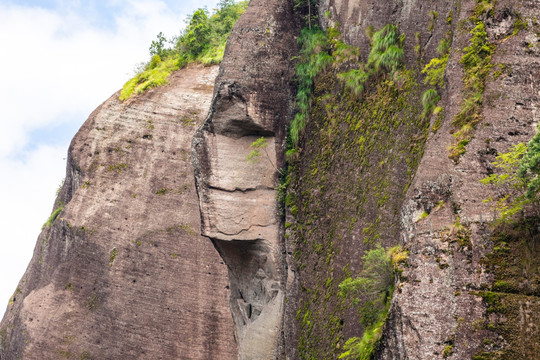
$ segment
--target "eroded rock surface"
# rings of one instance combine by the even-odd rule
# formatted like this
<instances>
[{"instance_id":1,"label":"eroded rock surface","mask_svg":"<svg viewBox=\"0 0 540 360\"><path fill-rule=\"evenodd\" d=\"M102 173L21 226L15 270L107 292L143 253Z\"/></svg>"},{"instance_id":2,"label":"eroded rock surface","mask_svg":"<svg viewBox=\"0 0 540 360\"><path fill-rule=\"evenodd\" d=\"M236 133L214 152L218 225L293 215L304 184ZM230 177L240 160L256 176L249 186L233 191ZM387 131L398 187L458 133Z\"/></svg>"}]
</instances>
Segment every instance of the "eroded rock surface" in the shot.
<instances>
[{"instance_id":1,"label":"eroded rock surface","mask_svg":"<svg viewBox=\"0 0 540 360\"><path fill-rule=\"evenodd\" d=\"M253 0L245 13L236 24L229 40L216 85L209 117L195 136L193 143L194 165L202 218L202 234L211 239L228 266L231 289L230 303L234 319L240 359L275 359L279 341L284 298L283 283L285 275L282 265L280 231L276 202L279 169L283 164L286 126L292 115L291 99L295 98L291 81L294 72L291 59L297 52L296 35L298 31L290 2L274 0L267 1ZM245 160L254 149L251 145L264 136L264 146L252 161Z\"/></svg>"},{"instance_id":2,"label":"eroded rock surface","mask_svg":"<svg viewBox=\"0 0 540 360\"><path fill-rule=\"evenodd\" d=\"M452 119L461 109L463 98L462 70L459 63L462 53L456 50L466 46L469 37L458 31L454 34L452 56L448 65L445 78L449 82L443 103L447 115L441 128L428 140L425 152L404 206L402 241L410 251L409 265L404 274L407 279L396 292L389 324L383 359L427 359L436 358L465 359L482 352L515 347L487 330L486 304L478 294L479 290L490 288L494 278L486 267L486 256L493 251L491 236L496 218L492 203L482 201L498 195L493 187L482 185L480 180L495 171L492 163L498 153L507 152L512 145L530 140L535 133L539 121L538 113L540 78L531 74L540 74L538 50L524 45L531 36L530 31L522 31L513 36L515 15L530 19L539 16L538 7L531 2L498 1L493 14L485 21L489 39L497 48L492 62L512 70L497 78L489 78L485 89L481 123L477 126L464 154L457 164L448 157L448 147L454 143ZM508 319L507 326L520 334L520 349L510 349L521 358L529 358L534 353L539 333L525 331L526 327L538 328L540 318L523 316L523 324L517 326ZM454 14L454 22L465 23L472 16L476 2L462 2L461 11ZM536 297L519 300L525 306L540 303ZM420 216L424 211L427 217Z\"/></svg>"},{"instance_id":3,"label":"eroded rock surface","mask_svg":"<svg viewBox=\"0 0 540 360\"><path fill-rule=\"evenodd\" d=\"M363 94L365 101L348 95L342 84L334 84L334 74L323 73L315 80L311 117L301 142L302 152L292 182L297 208L287 221L291 222L289 244L294 251L300 288L297 307L290 311L296 315L296 325L288 347L292 358L336 358L343 350L344 340L364 334L356 308L339 300L337 284L345 278L359 273L363 254L379 242L388 248L399 243L411 252L402 280L396 289L388 323L376 359L466 359L485 352L490 356L498 356L505 350L503 358L534 358L538 351L540 319L532 314L540 303L538 297L514 287L511 291L495 290L504 300L497 305L507 313L498 314L481 294L494 286L494 274L487 264L493 249L494 216L493 205L482 201L502 193L478 181L497 170L492 163L499 152L507 152L511 145L530 140L538 126L538 54L538 5L533 1L379 1L323 0L318 5L319 19L324 28L336 26L347 44L359 46L361 61L366 62L370 47L366 31L371 25L376 31L387 24L396 24L405 37L404 64L416 81L418 96L406 98L407 107L419 110L416 117L421 118L422 94L427 88L421 71L432 58L440 56L436 49L447 36L450 55L444 78L445 85L438 88L444 115L438 123L434 115L425 131L411 134L398 127L383 134L395 115L402 127L408 120L406 111L395 112L392 98L384 107L376 104L387 96L378 84ZM451 123L465 101L462 57L470 43L471 31L480 19L485 25L489 42L495 46L491 71L487 79L478 123L462 157L457 162L450 159L448 147L456 143L454 134L459 128ZM530 257L537 250L526 250L524 258L506 259L524 274L521 289L536 276ZM386 182L403 187L403 191L387 191ZM355 117L359 113L373 125L371 129ZM354 121L366 134L354 134ZM409 150L414 153L404 164L400 162ZM366 156L356 167L351 166L361 156ZM402 141L408 143L406 148L398 148ZM525 245L535 249L534 240ZM343 128L331 125L342 122Z\"/></svg>"},{"instance_id":4,"label":"eroded rock surface","mask_svg":"<svg viewBox=\"0 0 540 360\"><path fill-rule=\"evenodd\" d=\"M64 207L50 227L44 229L38 239L33 258L9 306L0 326L2 338L0 356L1 360L24 359L208 359L236 359L236 349L228 300L229 294L226 267L208 240L198 234L200 219L190 154L192 135L205 118L212 96L213 84L218 71L217 67L190 66L173 74L170 85L152 90L121 103L116 93L92 113L73 140L69 150L66 180L54 207Z\"/></svg>"}]
</instances>

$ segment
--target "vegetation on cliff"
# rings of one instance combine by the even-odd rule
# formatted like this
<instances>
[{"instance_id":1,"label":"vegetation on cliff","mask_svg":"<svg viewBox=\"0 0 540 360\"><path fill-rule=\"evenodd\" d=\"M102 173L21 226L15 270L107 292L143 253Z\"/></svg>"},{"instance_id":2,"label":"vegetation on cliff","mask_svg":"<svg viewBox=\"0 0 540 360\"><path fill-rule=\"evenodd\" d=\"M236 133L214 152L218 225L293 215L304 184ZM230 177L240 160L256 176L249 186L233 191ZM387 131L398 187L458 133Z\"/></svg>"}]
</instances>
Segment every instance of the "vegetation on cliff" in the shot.
<instances>
[{"instance_id":1,"label":"vegetation on cliff","mask_svg":"<svg viewBox=\"0 0 540 360\"><path fill-rule=\"evenodd\" d=\"M358 307L361 323L365 329L362 338L354 337L347 340L343 348L344 352L340 355L338 359L370 360L382 335L383 327L387 317L394 289L395 277L399 271L398 266L407 259L407 252L396 246L386 250L381 245L367 252L363 257L363 269L358 277L349 277L339 284L339 296L352 302L353 305Z\"/></svg>"},{"instance_id":2,"label":"vegetation on cliff","mask_svg":"<svg viewBox=\"0 0 540 360\"><path fill-rule=\"evenodd\" d=\"M501 196L497 199L490 198L486 201L494 201L496 205L496 210L500 212L503 220L513 218L511 217L528 209L537 212L539 207L540 197L540 133L537 133L528 144L520 143L512 146L508 152L499 154L493 164L501 172L492 174L480 181L484 184L495 186L499 188Z\"/></svg>"},{"instance_id":3,"label":"vegetation on cliff","mask_svg":"<svg viewBox=\"0 0 540 360\"><path fill-rule=\"evenodd\" d=\"M432 87L424 92L422 100L423 110L422 116L427 118L435 114L437 117L432 129L435 133L440 126L444 114L442 106L437 106L441 98L439 92L445 87L444 76L450 53L451 32L448 32L445 37L440 42L437 48L438 57L432 58L428 64L426 64L421 73L425 74L424 84L432 86ZM447 24L451 24L451 16L448 17Z\"/></svg>"},{"instance_id":4,"label":"vegetation on cliff","mask_svg":"<svg viewBox=\"0 0 540 360\"><path fill-rule=\"evenodd\" d=\"M525 329L525 322L539 323L540 319L537 315L540 311L540 249L538 245L540 238L540 135L538 131L528 144L520 143L511 147L508 152L499 154L493 164L498 171L481 180L483 184L496 187L499 197L485 200L494 203L495 211L500 214L500 218L494 222L491 237L493 244L493 250L483 261L487 268L494 275L494 280L490 287L476 293L483 298L487 308L486 317L481 324L485 329L492 331L493 335L484 340L484 350L474 356L473 360L534 358L540 350L540 332L537 328ZM500 336L505 340L504 346L500 342Z\"/></svg>"},{"instance_id":5,"label":"vegetation on cliff","mask_svg":"<svg viewBox=\"0 0 540 360\"><path fill-rule=\"evenodd\" d=\"M160 32L149 48L151 58L149 62L143 65L140 71L131 79L125 83L120 95L120 100L124 100L134 95L139 94L150 88L166 85L169 77L172 72L190 63L197 62L207 65L220 63L223 56L226 42L234 24L247 7L249 1L220 0L214 14L209 14L206 9L198 9L186 20L188 24L179 37L168 40ZM172 47L167 47L167 43L172 44Z\"/></svg>"},{"instance_id":6,"label":"vegetation on cliff","mask_svg":"<svg viewBox=\"0 0 540 360\"><path fill-rule=\"evenodd\" d=\"M302 157L289 156L289 175L284 186L289 186L285 202L294 220L286 224L287 234L295 243L294 257L301 281L301 291L297 317L300 329L298 352L301 359L343 358L372 355L385 321L394 280L390 265L390 281L377 287L368 303L377 305L370 309L354 289L363 279L370 283L368 258L388 259L385 247L391 247L397 244L399 207L422 153L430 121L421 115L421 89L416 80L415 71L403 67L403 37L395 25L388 24L379 30L366 31L372 48L365 62L360 62L360 49L343 43L337 26L323 30L313 25L304 29L299 40L302 46L297 67L298 88L297 103L298 113L290 127L289 155L302 152ZM358 313L352 314L352 301L360 305ZM368 260L367 268L361 264Z\"/></svg>"},{"instance_id":7,"label":"vegetation on cliff","mask_svg":"<svg viewBox=\"0 0 540 360\"><path fill-rule=\"evenodd\" d=\"M495 173L481 180L482 184L495 186L500 189L501 196L497 199L490 198L485 200L488 202L495 202L495 208L502 216L503 220L523 210L523 206L530 200L525 196L526 184L526 180L518 175L518 171L520 162L527 150L526 144L521 143L513 146L507 153L499 154L493 164L498 169L503 173Z\"/></svg>"},{"instance_id":8,"label":"vegetation on cliff","mask_svg":"<svg viewBox=\"0 0 540 360\"><path fill-rule=\"evenodd\" d=\"M449 148L450 153L448 157L457 163L466 150L466 146L472 139L475 127L482 119L482 107L486 82L493 66L492 60L496 47L489 40L485 25L485 17L493 11L494 2L491 0L478 0L474 15L468 20L475 25L470 32L471 37L469 41L469 45L463 49L463 55L460 60L464 70L463 81L463 102L459 112L452 121L452 125L457 129L454 134L455 142Z\"/></svg>"},{"instance_id":9,"label":"vegetation on cliff","mask_svg":"<svg viewBox=\"0 0 540 360\"><path fill-rule=\"evenodd\" d=\"M298 143L300 133L305 127L310 107L310 97L315 77L330 65L339 69L344 66L354 68L347 71L339 71L338 78L357 95L361 95L367 86L369 81L385 74L392 76L400 68L403 58L403 46L404 36L400 36L395 25L387 25L370 36L372 46L366 65L359 62L359 50L346 44L341 40L338 28L331 27L325 32L316 26L303 29L299 38L301 49L298 63L296 68L298 81L297 105L298 111L290 126L290 135L294 144Z\"/></svg>"},{"instance_id":10,"label":"vegetation on cliff","mask_svg":"<svg viewBox=\"0 0 540 360\"><path fill-rule=\"evenodd\" d=\"M362 63L358 49L343 43L335 21L325 31L312 24L305 28L300 39L302 47L297 66L298 89L297 104L298 112L290 128L289 154L302 154L289 157L288 193L285 198L290 216L286 225L287 236L295 243L294 257L300 280L300 298L297 313L299 332L298 354L301 359L341 358L372 359L387 315L388 291L378 291L365 267L369 253L396 245L399 231L393 228L398 220L400 195L407 192L410 179L404 176L414 174L431 120L436 132L445 116L441 100L445 100L445 71L450 58L456 59L451 49L455 29L462 30L466 37L457 60L463 68L461 102L452 121L453 140L447 150L450 159L458 163L482 118L486 83L501 74L493 60L496 48L489 32L494 3L490 0L478 0L474 11L469 18L452 25L452 10L446 19L447 32L441 31L436 55L423 62L419 35L415 49L419 59L415 66L405 67L401 63L403 40L395 27L388 25L376 32L367 28L372 50ZM494 226L494 253L485 260L496 279L493 285L484 284L480 292L490 309L486 318L472 324L486 332L485 349L495 349L478 355L478 359L511 359L528 356L539 347L530 343L538 338L538 331L520 340L515 322L528 306L538 310L537 291L538 218L523 217L522 209L529 213L537 211L540 165L540 135L527 145L521 144L512 155L501 154L496 165L512 165L511 175L494 174L487 182L501 186L499 193L504 193L503 185L512 191L502 195L499 209L505 216L516 215L512 221ZM454 225L461 248L476 246L458 219ZM453 339L441 345L442 357L456 356L463 349ZM396 67L377 66L374 56L383 54L391 48L387 58L395 60ZM351 301L360 311L351 314ZM497 334L509 342L507 347L498 339ZM431 11L432 19L437 19L437 11ZM441 269L453 265L438 263ZM391 170L401 169L401 176ZM409 134L404 139L400 131Z\"/></svg>"}]
</instances>

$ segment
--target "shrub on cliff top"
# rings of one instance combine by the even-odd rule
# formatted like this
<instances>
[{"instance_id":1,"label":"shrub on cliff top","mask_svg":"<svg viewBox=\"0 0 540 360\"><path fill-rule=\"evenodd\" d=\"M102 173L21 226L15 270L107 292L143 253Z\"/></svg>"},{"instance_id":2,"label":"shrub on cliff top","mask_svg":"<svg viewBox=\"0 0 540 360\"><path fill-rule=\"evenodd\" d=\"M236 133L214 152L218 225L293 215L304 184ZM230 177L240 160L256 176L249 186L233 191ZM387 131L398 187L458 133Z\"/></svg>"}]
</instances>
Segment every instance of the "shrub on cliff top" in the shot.
<instances>
[{"instance_id":1,"label":"shrub on cliff top","mask_svg":"<svg viewBox=\"0 0 540 360\"><path fill-rule=\"evenodd\" d=\"M207 65L220 63L223 56L226 42L234 24L247 7L248 1L235 2L234 0L221 0L217 6L216 12L210 17L206 9L197 9L187 20L187 26L179 37L169 42L161 32L157 36L156 40L152 42L149 50L151 58L136 75L125 83L120 95L120 100L124 100L134 95L139 94L150 88L168 84L168 78L172 72L190 63L197 62ZM167 48L166 43L174 43L174 47Z\"/></svg>"}]
</instances>

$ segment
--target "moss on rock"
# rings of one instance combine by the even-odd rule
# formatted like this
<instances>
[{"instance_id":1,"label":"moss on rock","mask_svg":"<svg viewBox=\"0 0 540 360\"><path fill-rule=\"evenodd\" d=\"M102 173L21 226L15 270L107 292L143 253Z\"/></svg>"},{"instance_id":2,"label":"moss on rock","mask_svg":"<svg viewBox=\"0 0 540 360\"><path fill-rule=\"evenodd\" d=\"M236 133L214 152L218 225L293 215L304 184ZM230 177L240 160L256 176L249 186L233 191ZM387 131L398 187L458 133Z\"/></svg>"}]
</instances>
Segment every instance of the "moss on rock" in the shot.
<instances>
[{"instance_id":1,"label":"moss on rock","mask_svg":"<svg viewBox=\"0 0 540 360\"><path fill-rule=\"evenodd\" d=\"M289 196L288 204L295 219L286 231L294 242L296 267L299 271L300 285L300 297L297 315L299 331L299 356L303 359L337 358L342 351L346 339L363 333L356 310L338 297L338 284L349 275L360 271L362 254L380 244L387 247L398 243L399 213L405 194L422 154L429 127L429 121L422 117L421 89L416 80L420 70L403 70L393 77L381 74L360 97L353 90L343 85L335 71L326 70L315 79L309 120L299 144L302 156L290 166L291 182L289 189L295 196Z\"/></svg>"}]
</instances>

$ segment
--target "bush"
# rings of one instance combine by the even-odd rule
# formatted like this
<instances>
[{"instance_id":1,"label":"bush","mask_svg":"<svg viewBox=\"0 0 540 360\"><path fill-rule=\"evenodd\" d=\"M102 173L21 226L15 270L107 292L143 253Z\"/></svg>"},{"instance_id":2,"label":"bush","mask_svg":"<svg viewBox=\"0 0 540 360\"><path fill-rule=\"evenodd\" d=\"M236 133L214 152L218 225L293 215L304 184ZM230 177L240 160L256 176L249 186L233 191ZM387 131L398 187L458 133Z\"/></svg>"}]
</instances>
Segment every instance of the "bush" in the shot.
<instances>
[{"instance_id":1,"label":"bush","mask_svg":"<svg viewBox=\"0 0 540 360\"><path fill-rule=\"evenodd\" d=\"M433 89L428 89L428 90L424 92L422 99L423 111L423 116L426 117L430 115L434 111L436 104L440 101L440 97L437 91Z\"/></svg>"},{"instance_id":2,"label":"bush","mask_svg":"<svg viewBox=\"0 0 540 360\"><path fill-rule=\"evenodd\" d=\"M327 36L323 30L317 27L305 28L301 31L298 41L301 45L299 60L296 66L296 75L298 83L297 102L297 107L298 111L290 125L289 134L293 143L297 144L299 139L300 133L305 127L307 117L309 112L312 87L315 77L320 72L333 62L333 57L329 54L330 48L330 43Z\"/></svg>"},{"instance_id":3,"label":"bush","mask_svg":"<svg viewBox=\"0 0 540 360\"><path fill-rule=\"evenodd\" d=\"M370 39L371 49L367 63L364 67L361 63L359 69L352 70L339 74L338 78L345 82L345 86L351 90L354 94L359 95L364 92L366 86L371 77L380 75L385 72L392 76L402 65L403 57L403 47L404 35L400 36L396 25L387 25L380 30L376 32L371 28L367 33ZM358 57L357 52L350 50L350 46L345 45L340 41L338 41L336 47L339 51L339 58L343 58L345 54L351 58Z\"/></svg>"},{"instance_id":4,"label":"bush","mask_svg":"<svg viewBox=\"0 0 540 360\"><path fill-rule=\"evenodd\" d=\"M242 1L237 3L232 0L220 0L216 13L209 17L204 9L197 9L188 21L188 26L176 41L176 50L181 58L190 61L198 61L204 58L208 63L209 59L213 59L210 63L221 61L226 42L231 31L237 20L247 7L249 1Z\"/></svg>"},{"instance_id":5,"label":"bush","mask_svg":"<svg viewBox=\"0 0 540 360\"><path fill-rule=\"evenodd\" d=\"M395 25L387 25L380 30L372 34L372 46L367 65L353 64L359 60L359 49L344 43L340 39L339 29L330 26L325 32L316 26L302 29L298 40L301 45L299 60L296 66L296 74L298 81L297 106L298 112L291 123L289 130L289 135L294 145L298 143L300 133L305 126L309 112L312 87L316 76L322 71L332 64L337 68L346 63L359 66L359 69L354 69L338 74L338 78L344 82L345 86L358 96L363 92L369 80L373 75L379 75L385 71L392 74L402 66L404 36L399 34Z\"/></svg>"},{"instance_id":6,"label":"bush","mask_svg":"<svg viewBox=\"0 0 540 360\"><path fill-rule=\"evenodd\" d=\"M357 306L361 318L360 322L365 328L362 338L355 337L348 339L344 347L344 352L338 357L342 359L352 358L370 360L375 350L376 346L382 335L383 327L387 317L393 292L395 275L397 267L407 259L408 253L399 247L395 247L387 250L380 246L367 252L362 258L364 263L360 276L346 279L339 285L339 296L346 299L350 299L353 305Z\"/></svg>"},{"instance_id":7,"label":"bush","mask_svg":"<svg viewBox=\"0 0 540 360\"><path fill-rule=\"evenodd\" d=\"M526 197L529 199L537 198L540 190L540 134L538 131L528 144L526 152L519 164L518 173L519 178L523 180L526 188Z\"/></svg>"},{"instance_id":8,"label":"bush","mask_svg":"<svg viewBox=\"0 0 540 360\"><path fill-rule=\"evenodd\" d=\"M444 88L444 76L449 57L450 44L449 33L447 36L441 40L437 48L437 51L440 57L432 58L428 64L427 63L421 72L426 75L424 80L424 84L433 86L437 88ZM431 114L438 115L433 126L433 130L435 133L440 126L443 115L441 106L436 106L440 99L440 97L435 89L429 89L424 93L423 100L423 117L425 118Z\"/></svg>"},{"instance_id":9,"label":"bush","mask_svg":"<svg viewBox=\"0 0 540 360\"><path fill-rule=\"evenodd\" d=\"M374 33L372 39L372 47L368 59L367 66L372 69L377 73L384 71L392 73L397 70L401 66L404 54L403 51L404 34L400 36L396 25L389 24L385 26L380 30Z\"/></svg>"},{"instance_id":10,"label":"bush","mask_svg":"<svg viewBox=\"0 0 540 360\"><path fill-rule=\"evenodd\" d=\"M488 41L488 36L483 22L478 21L475 27L470 31L471 37L469 41L469 46L463 49L464 53L460 61L463 65L464 69L464 100L460 111L454 118L452 124L456 127L463 127L467 126L474 127L481 119L481 110L486 79L492 67L491 59L495 51L495 46ZM456 142L449 148L450 152L449 157L457 163L460 157L465 151L465 145L469 142L472 137L472 131L467 138L463 138L464 131L460 131L456 132Z\"/></svg>"},{"instance_id":11,"label":"bush","mask_svg":"<svg viewBox=\"0 0 540 360\"><path fill-rule=\"evenodd\" d=\"M502 195L497 199L488 198L488 201L494 201L496 208L501 214L503 220L509 218L523 210L525 206L532 204L534 209L538 210L540 183L539 177L540 173L540 133L537 133L528 144L520 143L511 147L509 151L505 153L499 153L493 165L501 171L480 180L485 185L489 185L496 186Z\"/></svg>"},{"instance_id":12,"label":"bush","mask_svg":"<svg viewBox=\"0 0 540 360\"><path fill-rule=\"evenodd\" d=\"M152 41L151 45L149 49L150 56L158 55L162 59L165 55L166 57L167 50L165 47L165 42L166 44L167 40L161 31L157 36L156 40Z\"/></svg>"},{"instance_id":13,"label":"bush","mask_svg":"<svg viewBox=\"0 0 540 360\"><path fill-rule=\"evenodd\" d=\"M341 73L338 76L339 79L345 82L345 86L349 88L357 95L361 94L364 90L364 85L369 79L369 73L365 72L363 68L351 70L347 72Z\"/></svg>"},{"instance_id":14,"label":"bush","mask_svg":"<svg viewBox=\"0 0 540 360\"><path fill-rule=\"evenodd\" d=\"M136 94L139 94L150 88L161 86L168 84L168 79L171 73L179 68L177 59L170 57L163 61L162 62L158 55L154 55L145 70L144 70L126 83L121 91L119 99L124 100Z\"/></svg>"},{"instance_id":15,"label":"bush","mask_svg":"<svg viewBox=\"0 0 540 360\"><path fill-rule=\"evenodd\" d=\"M236 2L232 0L221 0L218 4L215 14L208 16L206 9L197 9L187 20L188 26L176 40L174 48L165 48L167 40L161 32L157 36L156 40L152 42L149 51L151 58L136 75L125 83L121 92L120 100L124 100L134 95L139 94L150 88L168 84L168 78L172 72L193 62L199 62L206 65L218 64L222 60L226 42L234 24L247 7L248 1Z\"/></svg>"},{"instance_id":16,"label":"bush","mask_svg":"<svg viewBox=\"0 0 540 360\"><path fill-rule=\"evenodd\" d=\"M55 221L59 214L63 211L64 207L62 206L60 206L52 212L52 213L48 219L44 224L42 227L42 230L51 226L54 221Z\"/></svg>"},{"instance_id":17,"label":"bush","mask_svg":"<svg viewBox=\"0 0 540 360\"><path fill-rule=\"evenodd\" d=\"M195 59L209 44L211 30L207 14L204 9L197 9L192 16L188 26L185 31L183 36L179 40L177 44L181 49L182 53L186 53L188 57Z\"/></svg>"},{"instance_id":18,"label":"bush","mask_svg":"<svg viewBox=\"0 0 540 360\"><path fill-rule=\"evenodd\" d=\"M439 58L434 58L426 65L422 71L422 73L426 74L426 78L424 79L424 83L429 85L443 87L444 85L444 75L449 56L449 53Z\"/></svg>"}]
</instances>

